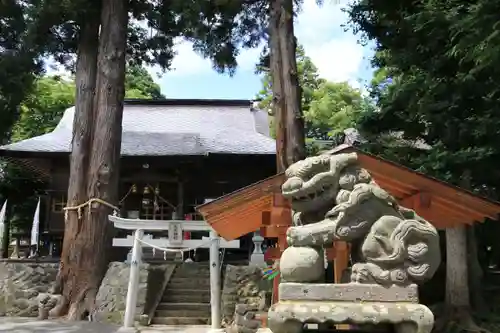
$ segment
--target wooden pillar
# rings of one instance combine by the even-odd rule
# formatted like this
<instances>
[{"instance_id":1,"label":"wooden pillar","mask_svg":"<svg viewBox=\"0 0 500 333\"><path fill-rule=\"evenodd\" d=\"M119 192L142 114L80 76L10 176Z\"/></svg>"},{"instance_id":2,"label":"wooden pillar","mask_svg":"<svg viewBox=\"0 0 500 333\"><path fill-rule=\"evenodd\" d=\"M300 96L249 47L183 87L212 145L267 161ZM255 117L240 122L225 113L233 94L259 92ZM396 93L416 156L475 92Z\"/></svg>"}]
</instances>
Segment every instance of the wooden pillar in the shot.
<instances>
[{"instance_id":1,"label":"wooden pillar","mask_svg":"<svg viewBox=\"0 0 500 333\"><path fill-rule=\"evenodd\" d=\"M271 227L274 228L277 234L278 242L278 246L280 254L279 257L281 257L281 254L288 246L286 239L286 232L292 224L292 218L290 206L287 200L279 193L275 193L273 197L273 201L271 213ZM279 298L279 293L278 289L280 281L280 277L278 274L273 281L273 303L277 302ZM277 267L279 270L279 261Z\"/></svg>"},{"instance_id":2,"label":"wooden pillar","mask_svg":"<svg viewBox=\"0 0 500 333\"><path fill-rule=\"evenodd\" d=\"M178 180L177 193L177 202L176 211L178 219L183 220L184 218L184 184L182 180Z\"/></svg>"},{"instance_id":3,"label":"wooden pillar","mask_svg":"<svg viewBox=\"0 0 500 333\"><path fill-rule=\"evenodd\" d=\"M334 283L342 283L343 274L349 265L350 247L348 243L343 241L335 241L334 244L335 253L334 268ZM335 326L337 330L349 330L351 326L348 324L337 324Z\"/></svg>"},{"instance_id":4,"label":"wooden pillar","mask_svg":"<svg viewBox=\"0 0 500 333\"><path fill-rule=\"evenodd\" d=\"M335 253L334 268L334 283L341 283L342 276L344 272L348 267L349 263L349 257L350 255L349 246L346 242L340 241L336 241L334 244Z\"/></svg>"}]
</instances>

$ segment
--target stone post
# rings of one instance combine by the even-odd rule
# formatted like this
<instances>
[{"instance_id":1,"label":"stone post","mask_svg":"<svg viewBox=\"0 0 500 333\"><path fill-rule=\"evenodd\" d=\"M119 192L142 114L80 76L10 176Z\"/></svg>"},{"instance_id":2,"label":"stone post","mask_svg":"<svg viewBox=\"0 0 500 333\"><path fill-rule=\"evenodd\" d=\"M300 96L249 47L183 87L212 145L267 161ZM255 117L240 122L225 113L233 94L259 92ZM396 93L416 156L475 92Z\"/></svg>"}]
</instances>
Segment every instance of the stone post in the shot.
<instances>
[{"instance_id":1,"label":"stone post","mask_svg":"<svg viewBox=\"0 0 500 333\"><path fill-rule=\"evenodd\" d=\"M132 250L132 256L130 264L130 274L127 295L126 302L126 306L124 318L124 322L123 327L127 329L134 327L134 321L137 303L138 292L139 278L141 260L142 250L142 246L140 241L143 236L143 230L136 230L134 233L134 242Z\"/></svg>"},{"instance_id":2,"label":"stone post","mask_svg":"<svg viewBox=\"0 0 500 333\"><path fill-rule=\"evenodd\" d=\"M212 230L210 233L210 241L211 239L210 248L210 293L211 315L211 328L209 331L210 333L214 333L225 332L221 327L221 298L220 300L221 290L220 275L221 271L220 268L219 245L219 237L216 232Z\"/></svg>"},{"instance_id":3,"label":"stone post","mask_svg":"<svg viewBox=\"0 0 500 333\"><path fill-rule=\"evenodd\" d=\"M251 253L250 262L251 265L255 265L261 267L265 267L266 265L264 254L262 250L262 244L264 240L264 238L260 235L260 231L255 231L252 240L254 244L254 249L252 255Z\"/></svg>"}]
</instances>

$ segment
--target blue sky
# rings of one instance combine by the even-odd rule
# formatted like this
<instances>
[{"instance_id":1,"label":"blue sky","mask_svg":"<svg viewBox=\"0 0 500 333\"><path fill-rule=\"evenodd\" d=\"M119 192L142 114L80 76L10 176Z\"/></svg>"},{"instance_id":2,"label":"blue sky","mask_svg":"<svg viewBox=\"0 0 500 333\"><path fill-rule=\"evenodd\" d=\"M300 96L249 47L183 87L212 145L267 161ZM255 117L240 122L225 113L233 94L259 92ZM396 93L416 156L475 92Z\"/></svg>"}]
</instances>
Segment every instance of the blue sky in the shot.
<instances>
[{"instance_id":1,"label":"blue sky","mask_svg":"<svg viewBox=\"0 0 500 333\"><path fill-rule=\"evenodd\" d=\"M311 57L323 78L333 81L347 81L356 87L362 87L363 83L371 78L372 72L369 62L372 52L371 47L364 47L358 44L358 38L349 31L345 32L341 25L347 22L347 15L341 11L348 1L325 0L323 7L318 7L315 0L305 0L302 12L298 15L295 30L298 40L304 47L307 55ZM163 93L167 98L179 98L244 99L253 99L261 86L260 77L254 74L254 69L261 49L245 50L238 57L239 66L236 73L233 77L216 73L212 68L210 62L193 52L190 44L183 42L176 46L177 56L173 59L172 71L157 77L159 71L153 68L149 70L160 85Z\"/></svg>"}]
</instances>

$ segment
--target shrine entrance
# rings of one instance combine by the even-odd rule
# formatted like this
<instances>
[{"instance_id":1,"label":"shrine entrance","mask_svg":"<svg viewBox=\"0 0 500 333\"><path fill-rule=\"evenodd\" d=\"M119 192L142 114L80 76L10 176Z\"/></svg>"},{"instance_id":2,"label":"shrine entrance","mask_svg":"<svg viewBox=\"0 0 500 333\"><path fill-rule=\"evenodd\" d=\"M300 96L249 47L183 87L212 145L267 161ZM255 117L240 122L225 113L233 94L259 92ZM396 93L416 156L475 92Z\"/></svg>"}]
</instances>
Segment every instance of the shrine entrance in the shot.
<instances>
[{"instance_id":1,"label":"shrine entrance","mask_svg":"<svg viewBox=\"0 0 500 333\"><path fill-rule=\"evenodd\" d=\"M221 328L221 304L220 300L221 290L221 260L219 250L223 248L239 248L239 240L226 241L220 239L216 232L205 221L178 221L172 220L168 221L132 219L123 218L116 216L109 216L109 220L114 224L115 228L133 231L133 235L125 238L113 238L113 246L131 247L130 262L130 273L123 326L124 329L134 328L138 291L140 266L142 262L142 249L146 247L165 254L165 258L167 253L177 253L181 255L198 248L208 248L210 255L210 293L211 315L211 332L224 332ZM182 237L184 230L209 231L210 236L200 240L187 240ZM168 231L168 237L155 239L150 236L145 235L145 231Z\"/></svg>"}]
</instances>

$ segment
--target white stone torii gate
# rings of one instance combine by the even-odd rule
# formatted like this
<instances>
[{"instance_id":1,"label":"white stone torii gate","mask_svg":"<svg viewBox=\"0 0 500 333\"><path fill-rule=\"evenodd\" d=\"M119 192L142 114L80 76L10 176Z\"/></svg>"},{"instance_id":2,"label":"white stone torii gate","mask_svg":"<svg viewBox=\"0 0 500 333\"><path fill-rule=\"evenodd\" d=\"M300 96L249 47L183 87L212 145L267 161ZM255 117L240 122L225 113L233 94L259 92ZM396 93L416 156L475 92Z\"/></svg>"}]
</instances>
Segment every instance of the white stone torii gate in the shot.
<instances>
[{"instance_id":1,"label":"white stone torii gate","mask_svg":"<svg viewBox=\"0 0 500 333\"><path fill-rule=\"evenodd\" d=\"M198 243L189 242L189 246L183 246L186 241L182 239L183 230L197 230L210 231L210 283L211 325L210 333L225 332L221 329L220 270L220 262L219 251L220 245L229 248L239 247L239 241L222 241L215 231L204 221L153 220L129 219L110 215L109 219L117 229L134 230L133 243L129 244L132 239L128 238L122 239L117 238L112 241L115 246L128 246L132 245L132 254L130 262L130 274L126 302L126 306L123 326L119 331L126 332L135 332L134 326L134 322L138 293L139 275L142 253L144 230L155 231L161 231L168 230L168 240L161 239L153 245L163 247L174 246L181 250L186 248L191 249L197 245L203 245L199 242L206 243L206 240L198 240Z\"/></svg>"}]
</instances>

